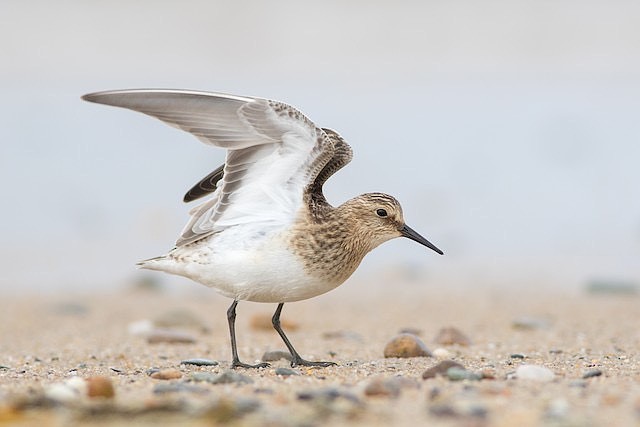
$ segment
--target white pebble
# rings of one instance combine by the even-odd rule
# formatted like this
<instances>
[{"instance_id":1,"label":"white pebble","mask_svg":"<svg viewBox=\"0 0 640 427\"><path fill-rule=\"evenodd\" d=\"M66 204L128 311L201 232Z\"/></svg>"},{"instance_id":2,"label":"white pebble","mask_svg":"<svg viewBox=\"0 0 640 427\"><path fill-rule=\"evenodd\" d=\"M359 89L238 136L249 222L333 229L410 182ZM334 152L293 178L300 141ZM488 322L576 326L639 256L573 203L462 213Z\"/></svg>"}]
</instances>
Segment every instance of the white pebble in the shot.
<instances>
[{"instance_id":1,"label":"white pebble","mask_svg":"<svg viewBox=\"0 0 640 427\"><path fill-rule=\"evenodd\" d=\"M443 348L436 348L432 353L436 358L441 359L447 359L451 357L451 354L447 349Z\"/></svg>"},{"instance_id":2,"label":"white pebble","mask_svg":"<svg viewBox=\"0 0 640 427\"><path fill-rule=\"evenodd\" d=\"M62 403L75 401L86 395L87 389L87 383L81 378L77 377L73 377L62 383L56 383L46 387L45 392L46 397L57 402L62 402Z\"/></svg>"},{"instance_id":3,"label":"white pebble","mask_svg":"<svg viewBox=\"0 0 640 427\"><path fill-rule=\"evenodd\" d=\"M154 323L150 320L144 319L133 322L128 325L128 330L129 334L136 336L147 336L154 328Z\"/></svg>"},{"instance_id":4,"label":"white pebble","mask_svg":"<svg viewBox=\"0 0 640 427\"><path fill-rule=\"evenodd\" d=\"M516 369L516 377L521 380L528 380L545 382L552 381L555 376L554 372L547 368L541 366L524 364L520 366Z\"/></svg>"}]
</instances>

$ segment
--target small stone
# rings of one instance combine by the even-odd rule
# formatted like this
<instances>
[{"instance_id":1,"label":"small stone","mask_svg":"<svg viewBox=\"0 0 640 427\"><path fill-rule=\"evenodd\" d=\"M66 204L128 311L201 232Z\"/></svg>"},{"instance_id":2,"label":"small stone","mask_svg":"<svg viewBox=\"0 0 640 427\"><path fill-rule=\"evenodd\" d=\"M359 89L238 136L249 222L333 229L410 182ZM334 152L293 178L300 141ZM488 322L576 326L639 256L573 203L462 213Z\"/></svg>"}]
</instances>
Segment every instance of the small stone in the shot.
<instances>
[{"instance_id":1,"label":"small stone","mask_svg":"<svg viewBox=\"0 0 640 427\"><path fill-rule=\"evenodd\" d=\"M291 361L293 359L292 358L291 354L287 351L278 350L274 350L272 351L266 351L263 355L261 359L262 361L267 362L272 362L284 359L285 360Z\"/></svg>"},{"instance_id":2,"label":"small stone","mask_svg":"<svg viewBox=\"0 0 640 427\"><path fill-rule=\"evenodd\" d=\"M405 333L414 335L418 336L422 336L423 332L421 329L412 327L404 327L406 328L402 328L399 332L400 334L404 334Z\"/></svg>"},{"instance_id":3,"label":"small stone","mask_svg":"<svg viewBox=\"0 0 640 427\"><path fill-rule=\"evenodd\" d=\"M517 318L512 321L512 326L514 329L527 330L534 330L545 329L549 327L550 325L548 320L534 317L522 316Z\"/></svg>"},{"instance_id":4,"label":"small stone","mask_svg":"<svg viewBox=\"0 0 640 427\"><path fill-rule=\"evenodd\" d=\"M201 318L190 311L185 309L174 309L166 312L155 318L153 322L156 326L163 328L178 328L195 329L203 332L207 332L208 328Z\"/></svg>"},{"instance_id":5,"label":"small stone","mask_svg":"<svg viewBox=\"0 0 640 427\"><path fill-rule=\"evenodd\" d=\"M467 346L471 344L471 341L468 336L455 327L446 327L441 329L435 338L434 342L441 345L456 345Z\"/></svg>"},{"instance_id":6,"label":"small stone","mask_svg":"<svg viewBox=\"0 0 640 427\"><path fill-rule=\"evenodd\" d=\"M514 353L509 356L513 359L524 359L526 355L518 353Z\"/></svg>"},{"instance_id":7,"label":"small stone","mask_svg":"<svg viewBox=\"0 0 640 427\"><path fill-rule=\"evenodd\" d=\"M463 368L455 367L451 367L447 370L446 374L449 380L454 381L464 381L462 380L477 381L483 379L483 375L467 370Z\"/></svg>"},{"instance_id":8,"label":"small stone","mask_svg":"<svg viewBox=\"0 0 640 427\"><path fill-rule=\"evenodd\" d=\"M582 378L585 379L601 376L603 374L601 370L597 369L591 369L593 370L586 371L583 376Z\"/></svg>"},{"instance_id":9,"label":"small stone","mask_svg":"<svg viewBox=\"0 0 640 427\"><path fill-rule=\"evenodd\" d=\"M352 393L331 387L326 388L317 389L299 392L297 395L299 400L308 401L313 401L318 400L331 402L339 399L343 399L359 405L363 404L358 397Z\"/></svg>"},{"instance_id":10,"label":"small stone","mask_svg":"<svg viewBox=\"0 0 640 427\"><path fill-rule=\"evenodd\" d=\"M450 360L445 360L427 369L422 375L422 379L427 379L434 378L439 375L446 375L448 370L453 367L459 368L460 369L464 369L463 365L457 362Z\"/></svg>"},{"instance_id":11,"label":"small stone","mask_svg":"<svg viewBox=\"0 0 640 427\"><path fill-rule=\"evenodd\" d=\"M433 356L439 359L447 359L451 357L451 352L445 348L439 347L435 349L434 348L433 352Z\"/></svg>"},{"instance_id":12,"label":"small stone","mask_svg":"<svg viewBox=\"0 0 640 427\"><path fill-rule=\"evenodd\" d=\"M186 344L195 343L196 339L191 335L183 332L167 329L154 329L148 333L147 338L147 342L152 344L159 343L182 343Z\"/></svg>"},{"instance_id":13,"label":"small stone","mask_svg":"<svg viewBox=\"0 0 640 427\"><path fill-rule=\"evenodd\" d=\"M139 336L145 337L154 330L154 325L152 321L148 319L144 319L136 321L129 323L127 329L130 335Z\"/></svg>"},{"instance_id":14,"label":"small stone","mask_svg":"<svg viewBox=\"0 0 640 427\"><path fill-rule=\"evenodd\" d=\"M401 358L420 357L431 357L431 353L426 346L417 336L410 334L400 334L391 340L384 348L384 357L388 358L395 357Z\"/></svg>"},{"instance_id":15,"label":"small stone","mask_svg":"<svg viewBox=\"0 0 640 427\"><path fill-rule=\"evenodd\" d=\"M261 405L260 401L256 399L240 398L223 397L212 402L208 407L201 415L206 420L211 420L208 424L217 425L225 425L237 420L246 414L256 411Z\"/></svg>"},{"instance_id":16,"label":"small stone","mask_svg":"<svg viewBox=\"0 0 640 427\"><path fill-rule=\"evenodd\" d=\"M250 327L255 330L266 331L273 331L272 316L267 314L255 314L250 321ZM294 331L299 328L299 324L293 321L289 320L281 319L281 327L285 330L290 331Z\"/></svg>"},{"instance_id":17,"label":"small stone","mask_svg":"<svg viewBox=\"0 0 640 427\"><path fill-rule=\"evenodd\" d=\"M198 382L206 382L213 383L214 379L217 378L218 374L214 374L209 372L192 372L189 377L190 382L191 381Z\"/></svg>"},{"instance_id":18,"label":"small stone","mask_svg":"<svg viewBox=\"0 0 640 427\"><path fill-rule=\"evenodd\" d=\"M182 377L182 373L179 370L171 368L163 369L151 372L149 376L154 379L167 380L178 379Z\"/></svg>"},{"instance_id":19,"label":"small stone","mask_svg":"<svg viewBox=\"0 0 640 427\"><path fill-rule=\"evenodd\" d=\"M216 366L219 364L217 361L208 359L200 358L192 358L194 359L189 359L183 360L179 363L184 365L205 366Z\"/></svg>"},{"instance_id":20,"label":"small stone","mask_svg":"<svg viewBox=\"0 0 640 427\"><path fill-rule=\"evenodd\" d=\"M110 399L115 396L115 390L112 382L109 377L99 376L93 376L85 379L87 386L87 395L91 398L105 398Z\"/></svg>"},{"instance_id":21,"label":"small stone","mask_svg":"<svg viewBox=\"0 0 640 427\"><path fill-rule=\"evenodd\" d=\"M602 295L606 294L619 295L635 295L640 293L640 285L632 282L627 282L616 280L594 280L587 284L586 289L587 293Z\"/></svg>"},{"instance_id":22,"label":"small stone","mask_svg":"<svg viewBox=\"0 0 640 427\"><path fill-rule=\"evenodd\" d=\"M341 331L333 331L325 332L321 335L325 339L343 339L361 342L363 339L361 335L356 332L340 330Z\"/></svg>"},{"instance_id":23,"label":"small stone","mask_svg":"<svg viewBox=\"0 0 640 427\"><path fill-rule=\"evenodd\" d=\"M588 382L587 381L580 379L582 380L574 380L570 382L569 383L569 387L576 388L586 388L588 384Z\"/></svg>"},{"instance_id":24,"label":"small stone","mask_svg":"<svg viewBox=\"0 0 640 427\"><path fill-rule=\"evenodd\" d=\"M167 383L162 383L156 384L153 389L153 393L156 394L182 393L183 392L197 394L205 394L209 392L207 389L199 386L183 383L185 382L169 382Z\"/></svg>"},{"instance_id":25,"label":"small stone","mask_svg":"<svg viewBox=\"0 0 640 427\"><path fill-rule=\"evenodd\" d=\"M78 377L73 377L62 383L56 383L46 387L44 390L45 397L53 401L63 403L69 403L80 399L87 394L87 383L82 379Z\"/></svg>"},{"instance_id":26,"label":"small stone","mask_svg":"<svg viewBox=\"0 0 640 427\"><path fill-rule=\"evenodd\" d=\"M57 314L61 315L80 316L87 314L89 310L87 306L83 304L75 302L61 302L53 306L53 311Z\"/></svg>"},{"instance_id":27,"label":"small stone","mask_svg":"<svg viewBox=\"0 0 640 427\"><path fill-rule=\"evenodd\" d=\"M392 378L375 378L366 385L364 390L364 394L368 396L387 397L395 398L400 395L401 389L399 383Z\"/></svg>"},{"instance_id":28,"label":"small stone","mask_svg":"<svg viewBox=\"0 0 640 427\"><path fill-rule=\"evenodd\" d=\"M275 373L276 375L285 376L300 375L300 373L292 369L283 367L280 367L275 369Z\"/></svg>"},{"instance_id":29,"label":"small stone","mask_svg":"<svg viewBox=\"0 0 640 427\"><path fill-rule=\"evenodd\" d=\"M197 382L207 382L211 384L230 384L234 383L239 384L248 384L253 383L253 380L249 377L231 370L227 370L219 374L212 374L208 372L195 372L191 374L190 379Z\"/></svg>"},{"instance_id":30,"label":"small stone","mask_svg":"<svg viewBox=\"0 0 640 427\"><path fill-rule=\"evenodd\" d=\"M554 372L547 368L542 366L525 364L518 367L515 372L516 376L519 380L529 380L534 381L547 382L552 381L555 377Z\"/></svg>"}]
</instances>

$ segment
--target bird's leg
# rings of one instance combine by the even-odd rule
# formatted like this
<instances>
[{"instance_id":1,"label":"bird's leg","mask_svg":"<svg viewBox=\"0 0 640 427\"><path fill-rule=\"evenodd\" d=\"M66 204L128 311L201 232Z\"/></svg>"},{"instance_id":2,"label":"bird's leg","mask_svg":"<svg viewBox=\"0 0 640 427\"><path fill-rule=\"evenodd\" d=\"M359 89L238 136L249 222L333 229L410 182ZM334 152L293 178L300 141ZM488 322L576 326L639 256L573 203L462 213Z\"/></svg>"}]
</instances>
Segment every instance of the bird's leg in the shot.
<instances>
[{"instance_id":1,"label":"bird's leg","mask_svg":"<svg viewBox=\"0 0 640 427\"><path fill-rule=\"evenodd\" d=\"M272 323L274 328L278 333L284 342L290 352L292 357L291 364L292 367L299 366L308 366L327 367L337 364L333 362L318 362L308 361L302 358L295 349L285 334L281 327L280 320L280 316L284 303L280 303L277 308L272 318Z\"/></svg>"},{"instance_id":2,"label":"bird's leg","mask_svg":"<svg viewBox=\"0 0 640 427\"><path fill-rule=\"evenodd\" d=\"M227 315L228 321L231 340L232 352L232 356L233 358L231 366L232 369L240 367L243 368L264 368L270 365L267 363L261 363L254 365L247 364L240 361L238 356L235 333L235 329L236 307L239 301L234 300L232 304L227 311Z\"/></svg>"}]
</instances>

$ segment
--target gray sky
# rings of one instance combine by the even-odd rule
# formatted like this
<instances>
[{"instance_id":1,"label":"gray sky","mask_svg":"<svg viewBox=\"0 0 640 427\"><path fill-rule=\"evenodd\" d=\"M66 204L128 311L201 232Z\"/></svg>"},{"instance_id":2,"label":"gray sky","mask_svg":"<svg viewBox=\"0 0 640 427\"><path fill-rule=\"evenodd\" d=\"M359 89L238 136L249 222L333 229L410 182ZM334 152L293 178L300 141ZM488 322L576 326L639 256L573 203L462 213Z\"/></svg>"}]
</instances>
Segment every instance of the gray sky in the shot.
<instances>
[{"instance_id":1,"label":"gray sky","mask_svg":"<svg viewBox=\"0 0 640 427\"><path fill-rule=\"evenodd\" d=\"M354 147L355 161L327 183L327 195L336 204L365 191L382 191L396 195L403 204L407 222L447 252L441 258L406 240L397 240L381 246L365 260L359 278L400 265L425 274L431 284L577 285L595 276L634 281L640 277L640 200L638 186L640 179L640 3L629 1L493 1L353 2L85 2L2 2L0 6L0 90L0 185L5 201L0 229L3 237L0 291L108 288L136 275L133 263L169 250L187 218L188 207L180 202L183 192L223 160L223 152L202 145L192 137L140 114L81 102L80 95L97 90L144 87L190 88L273 98L295 105L321 126L337 129Z\"/></svg>"}]
</instances>

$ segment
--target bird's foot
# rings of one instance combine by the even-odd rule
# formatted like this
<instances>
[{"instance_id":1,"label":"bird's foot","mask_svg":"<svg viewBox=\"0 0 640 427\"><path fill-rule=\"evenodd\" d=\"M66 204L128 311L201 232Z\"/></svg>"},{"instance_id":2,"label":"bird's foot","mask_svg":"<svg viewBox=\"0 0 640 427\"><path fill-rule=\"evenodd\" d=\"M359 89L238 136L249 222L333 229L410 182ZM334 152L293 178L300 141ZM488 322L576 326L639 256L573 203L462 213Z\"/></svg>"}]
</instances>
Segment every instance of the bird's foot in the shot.
<instances>
[{"instance_id":1,"label":"bird's foot","mask_svg":"<svg viewBox=\"0 0 640 427\"><path fill-rule=\"evenodd\" d=\"M270 364L265 362L256 364L254 365L244 363L238 360L234 360L231 365L231 369L242 368L249 369L253 369L266 368L270 366Z\"/></svg>"},{"instance_id":2,"label":"bird's foot","mask_svg":"<svg viewBox=\"0 0 640 427\"><path fill-rule=\"evenodd\" d=\"M314 367L322 367L337 366L337 363L324 361L308 361L299 357L294 357L291 362L291 367L301 366Z\"/></svg>"}]
</instances>

